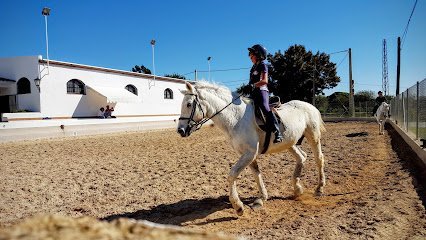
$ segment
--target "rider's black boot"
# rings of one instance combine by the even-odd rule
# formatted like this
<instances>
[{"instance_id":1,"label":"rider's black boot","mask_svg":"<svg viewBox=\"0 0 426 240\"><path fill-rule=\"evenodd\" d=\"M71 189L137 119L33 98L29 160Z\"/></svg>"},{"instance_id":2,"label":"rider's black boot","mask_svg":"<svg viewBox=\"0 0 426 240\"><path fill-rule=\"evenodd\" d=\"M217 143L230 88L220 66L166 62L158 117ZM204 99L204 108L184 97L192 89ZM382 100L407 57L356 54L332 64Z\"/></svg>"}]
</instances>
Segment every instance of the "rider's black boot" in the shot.
<instances>
[{"instance_id":1,"label":"rider's black boot","mask_svg":"<svg viewBox=\"0 0 426 240\"><path fill-rule=\"evenodd\" d=\"M282 142L283 138L283 137L280 130L278 122L275 116L272 111L271 111L267 113L267 120L269 127L270 130L275 133L275 137L273 142L276 143Z\"/></svg>"}]
</instances>

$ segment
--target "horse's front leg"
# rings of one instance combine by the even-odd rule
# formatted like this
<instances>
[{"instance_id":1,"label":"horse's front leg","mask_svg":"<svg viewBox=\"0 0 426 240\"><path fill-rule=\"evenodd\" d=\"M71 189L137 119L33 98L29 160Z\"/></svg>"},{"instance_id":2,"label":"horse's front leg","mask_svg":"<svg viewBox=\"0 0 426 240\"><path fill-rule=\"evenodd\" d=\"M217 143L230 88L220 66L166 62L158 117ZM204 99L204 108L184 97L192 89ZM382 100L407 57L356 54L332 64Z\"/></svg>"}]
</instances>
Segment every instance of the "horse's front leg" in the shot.
<instances>
[{"instance_id":1,"label":"horse's front leg","mask_svg":"<svg viewBox=\"0 0 426 240\"><path fill-rule=\"evenodd\" d=\"M244 211L244 206L240 199L238 195L236 184L236 180L242 171L253 161L256 156L256 152L248 152L244 154L243 154L234 166L232 167L228 177L228 180L230 188L230 194L229 199L233 207L236 211L239 216L243 215Z\"/></svg>"},{"instance_id":2,"label":"horse's front leg","mask_svg":"<svg viewBox=\"0 0 426 240\"><path fill-rule=\"evenodd\" d=\"M254 208L258 207L262 207L264 203L268 198L268 195L263 179L256 160L253 160L251 164L249 166L255 178L256 183L259 191L259 197L254 201L253 206Z\"/></svg>"},{"instance_id":3,"label":"horse's front leg","mask_svg":"<svg viewBox=\"0 0 426 240\"><path fill-rule=\"evenodd\" d=\"M306 159L306 153L304 152L296 146L294 144L289 150L289 151L296 159L296 166L293 175L293 181L294 193L294 197L297 197L303 194L303 186L302 188L300 177L301 179L302 170L304 163Z\"/></svg>"}]
</instances>

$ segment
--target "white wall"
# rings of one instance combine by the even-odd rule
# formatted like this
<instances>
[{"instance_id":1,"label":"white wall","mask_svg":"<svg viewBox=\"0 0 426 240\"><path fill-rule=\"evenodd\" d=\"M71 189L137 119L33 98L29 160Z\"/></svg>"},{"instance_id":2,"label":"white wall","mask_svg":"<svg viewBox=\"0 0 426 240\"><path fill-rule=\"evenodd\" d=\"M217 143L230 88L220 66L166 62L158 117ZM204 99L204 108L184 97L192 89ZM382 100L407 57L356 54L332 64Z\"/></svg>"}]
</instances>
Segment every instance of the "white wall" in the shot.
<instances>
[{"instance_id":1,"label":"white wall","mask_svg":"<svg viewBox=\"0 0 426 240\"><path fill-rule=\"evenodd\" d=\"M163 115L168 115L172 114L179 115L181 103L183 97L178 89L185 89L184 82L173 82L158 80L155 81L155 85L150 88L148 86L148 79L142 77L125 75L118 73L105 72L101 70L83 69L74 67L50 64L50 74L44 77L41 82L41 110L43 117L81 117L96 116L98 109L107 105L114 106L115 110L113 115L120 116ZM138 103L107 103L107 99L86 87L86 95L71 94L67 94L67 82L72 79L77 79L89 86L93 84L100 86L124 89L126 85L131 84L135 86L138 90L138 96L142 102ZM174 99L164 99L164 90L169 87L173 92Z\"/></svg>"},{"instance_id":2,"label":"white wall","mask_svg":"<svg viewBox=\"0 0 426 240\"><path fill-rule=\"evenodd\" d=\"M17 93L16 83L22 78L26 78L30 81L31 89L31 93L27 94L23 94L17 95L17 109L24 109L35 112L39 112L40 110L39 92L33 80L38 77L38 58L39 57L35 56L25 57L0 58L0 76L7 79L16 80L15 85L6 88L2 88L0 95L13 95Z\"/></svg>"}]
</instances>

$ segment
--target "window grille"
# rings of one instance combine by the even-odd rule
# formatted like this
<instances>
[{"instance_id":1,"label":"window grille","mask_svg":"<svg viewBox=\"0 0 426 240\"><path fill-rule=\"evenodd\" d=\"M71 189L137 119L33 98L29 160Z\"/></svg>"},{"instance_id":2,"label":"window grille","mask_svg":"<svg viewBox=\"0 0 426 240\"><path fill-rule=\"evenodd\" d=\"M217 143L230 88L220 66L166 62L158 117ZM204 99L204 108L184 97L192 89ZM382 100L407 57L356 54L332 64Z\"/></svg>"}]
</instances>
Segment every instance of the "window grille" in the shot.
<instances>
[{"instance_id":1,"label":"window grille","mask_svg":"<svg viewBox=\"0 0 426 240\"><path fill-rule=\"evenodd\" d=\"M24 94L31 93L31 89L30 82L27 78L21 78L17 83L17 94Z\"/></svg>"},{"instance_id":2,"label":"window grille","mask_svg":"<svg viewBox=\"0 0 426 240\"><path fill-rule=\"evenodd\" d=\"M173 99L173 91L171 89L167 88L164 92L164 98L167 99Z\"/></svg>"},{"instance_id":3,"label":"window grille","mask_svg":"<svg viewBox=\"0 0 426 240\"><path fill-rule=\"evenodd\" d=\"M84 83L79 80L75 79L73 79L67 82L67 93L70 94L85 94L85 87Z\"/></svg>"}]
</instances>

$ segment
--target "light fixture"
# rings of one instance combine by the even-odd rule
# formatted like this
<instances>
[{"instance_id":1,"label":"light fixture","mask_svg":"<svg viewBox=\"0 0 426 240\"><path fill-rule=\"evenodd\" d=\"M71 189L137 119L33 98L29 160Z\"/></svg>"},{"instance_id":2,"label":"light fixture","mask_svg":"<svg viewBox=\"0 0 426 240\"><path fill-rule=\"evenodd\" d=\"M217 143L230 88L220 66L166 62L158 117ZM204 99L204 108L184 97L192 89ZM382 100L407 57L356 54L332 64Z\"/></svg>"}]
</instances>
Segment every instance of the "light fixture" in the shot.
<instances>
[{"instance_id":1,"label":"light fixture","mask_svg":"<svg viewBox=\"0 0 426 240\"><path fill-rule=\"evenodd\" d=\"M39 79L38 77L34 79L34 82L40 93L40 87L41 79Z\"/></svg>"},{"instance_id":2,"label":"light fixture","mask_svg":"<svg viewBox=\"0 0 426 240\"><path fill-rule=\"evenodd\" d=\"M52 9L45 7L44 7L42 11L42 15L47 16L51 15L50 14L50 10Z\"/></svg>"}]
</instances>

